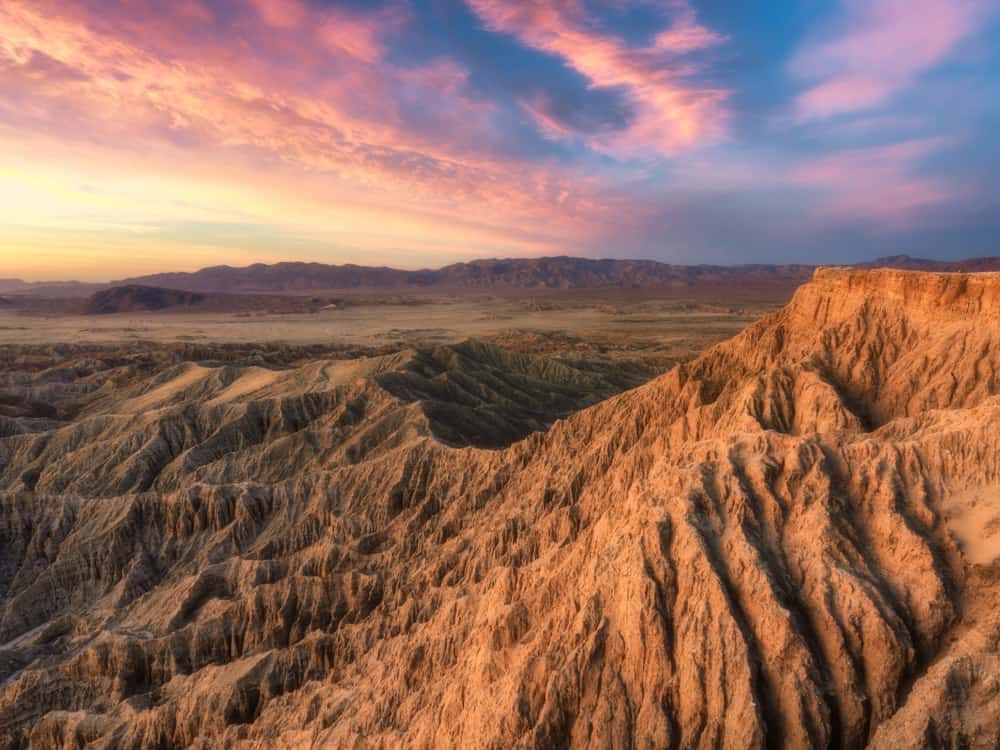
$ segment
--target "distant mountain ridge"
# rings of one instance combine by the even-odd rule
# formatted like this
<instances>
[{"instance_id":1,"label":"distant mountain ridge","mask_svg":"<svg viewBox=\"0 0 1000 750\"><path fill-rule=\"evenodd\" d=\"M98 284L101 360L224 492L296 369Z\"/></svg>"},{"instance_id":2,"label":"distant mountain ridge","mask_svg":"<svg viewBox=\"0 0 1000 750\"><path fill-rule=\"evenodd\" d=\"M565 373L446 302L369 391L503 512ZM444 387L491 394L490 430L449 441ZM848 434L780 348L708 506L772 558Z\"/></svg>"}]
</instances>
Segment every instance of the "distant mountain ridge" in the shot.
<instances>
[{"instance_id":1,"label":"distant mountain ridge","mask_svg":"<svg viewBox=\"0 0 1000 750\"><path fill-rule=\"evenodd\" d=\"M818 266L809 264L678 265L649 260L592 259L564 256L536 258L478 260L448 265L437 269L407 270L351 264L335 265L310 262L284 262L273 264L254 264L246 267L212 266L195 271L152 274L105 283L61 282L25 282L18 279L0 279L0 294L82 297L116 286L144 286L203 293L230 293L305 292L316 290L370 290L459 289L464 288L509 289L653 288L681 284L716 282L782 282L798 284L807 281ZM1000 256L941 261L897 255L851 265L860 268L891 268L943 272L1000 271Z\"/></svg>"},{"instance_id":2,"label":"distant mountain ridge","mask_svg":"<svg viewBox=\"0 0 1000 750\"><path fill-rule=\"evenodd\" d=\"M168 273L129 279L122 282L201 292L288 292L324 289L501 288L516 289L575 289L608 287L631 288L649 288L682 283L725 281L789 281L802 284L811 277L817 266L804 264L678 265L649 260L592 259L560 256L528 259L489 259L452 264L441 268L410 271L391 268L292 262L269 265L257 264L241 268L217 266L190 273ZM1000 270L1000 257L980 258L952 262L928 260L901 255L881 258L857 266L867 268L887 267L934 271Z\"/></svg>"},{"instance_id":3,"label":"distant mountain ridge","mask_svg":"<svg viewBox=\"0 0 1000 750\"><path fill-rule=\"evenodd\" d=\"M608 287L643 288L696 281L727 280L735 278L806 280L814 270L813 266L795 265L691 266L675 265L646 260L600 260L566 257L531 259L491 259L454 264L437 269L409 271L383 267L292 262L269 265L259 264L241 268L222 266L211 267L192 273L168 273L123 280L124 284L136 284L203 292L291 292L327 289L502 288L545 289L571 289Z\"/></svg>"}]
</instances>

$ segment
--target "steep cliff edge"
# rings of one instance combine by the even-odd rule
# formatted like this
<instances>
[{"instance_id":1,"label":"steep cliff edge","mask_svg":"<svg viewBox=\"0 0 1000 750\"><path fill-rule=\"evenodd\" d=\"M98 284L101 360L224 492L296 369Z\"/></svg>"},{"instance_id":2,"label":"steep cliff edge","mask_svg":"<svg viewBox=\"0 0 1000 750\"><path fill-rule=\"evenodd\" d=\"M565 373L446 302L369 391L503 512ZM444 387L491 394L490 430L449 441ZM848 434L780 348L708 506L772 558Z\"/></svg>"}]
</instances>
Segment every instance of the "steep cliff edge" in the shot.
<instances>
[{"instance_id":1,"label":"steep cliff edge","mask_svg":"<svg viewBox=\"0 0 1000 750\"><path fill-rule=\"evenodd\" d=\"M432 414L427 399L502 415L517 412L509 372L528 400L539 384L590 386L605 377L472 351L330 365L319 361L281 373L175 365L126 388L89 391L74 418L0 437L0 745L25 748L678 747L995 747L1000 741L1000 559L996 541L1000 518L1000 320L1000 276L820 269L784 309L664 376L584 410L496 451L441 437L429 420L452 424L451 408Z\"/></svg>"}]
</instances>

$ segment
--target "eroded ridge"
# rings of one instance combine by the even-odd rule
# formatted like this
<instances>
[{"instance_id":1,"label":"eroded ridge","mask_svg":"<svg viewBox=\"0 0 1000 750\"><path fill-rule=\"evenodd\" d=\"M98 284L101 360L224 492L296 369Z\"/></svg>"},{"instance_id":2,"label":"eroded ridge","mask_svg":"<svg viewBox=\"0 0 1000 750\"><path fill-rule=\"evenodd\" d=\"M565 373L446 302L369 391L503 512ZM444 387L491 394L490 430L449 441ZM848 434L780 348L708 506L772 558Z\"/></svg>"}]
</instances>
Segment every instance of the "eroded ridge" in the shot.
<instances>
[{"instance_id":1,"label":"eroded ridge","mask_svg":"<svg viewBox=\"0 0 1000 750\"><path fill-rule=\"evenodd\" d=\"M593 385L598 375L468 350L482 372L475 378L441 353L304 365L281 371L176 364L127 389L89 396L83 413L65 421L21 416L0 441L0 670L0 740L13 747L413 747L993 747L1000 743L1000 614L996 611L1000 480L999 276L819 270L785 309L664 376L583 410L496 451L439 435L456 420L453 404L509 420L540 383ZM449 407L430 414L427 394Z\"/></svg>"}]
</instances>

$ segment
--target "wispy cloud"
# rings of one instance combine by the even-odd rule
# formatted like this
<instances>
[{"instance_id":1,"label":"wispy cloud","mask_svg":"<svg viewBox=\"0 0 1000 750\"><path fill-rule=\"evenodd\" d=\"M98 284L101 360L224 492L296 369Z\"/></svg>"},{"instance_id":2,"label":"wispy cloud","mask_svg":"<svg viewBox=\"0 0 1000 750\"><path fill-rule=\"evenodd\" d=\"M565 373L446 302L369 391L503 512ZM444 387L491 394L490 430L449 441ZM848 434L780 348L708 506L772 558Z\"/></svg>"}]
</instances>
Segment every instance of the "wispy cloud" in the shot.
<instances>
[{"instance_id":1,"label":"wispy cloud","mask_svg":"<svg viewBox=\"0 0 1000 750\"><path fill-rule=\"evenodd\" d=\"M576 132L602 148L646 148L668 153L721 135L726 127L728 90L698 84L694 80L701 71L690 55L707 49L721 42L720 36L699 23L691 6L680 0L666 4L672 15L670 23L646 46L630 46L619 36L601 26L581 0L467 0L490 30L512 34L527 45L560 58L585 77L593 87L620 87L625 91L634 109L632 121L627 127L612 134L595 134L576 130L569 122L555 123L552 111L537 100L526 102L528 111L550 132Z\"/></svg>"},{"instance_id":2,"label":"wispy cloud","mask_svg":"<svg viewBox=\"0 0 1000 750\"><path fill-rule=\"evenodd\" d=\"M792 183L819 191L821 197L817 216L822 223L871 222L884 228L897 229L903 228L920 219L924 210L960 199L964 195L961 187L944 178L922 175L919 169L926 160L949 145L945 139L928 138L875 147L842 151L805 161L790 173Z\"/></svg>"},{"instance_id":3,"label":"wispy cloud","mask_svg":"<svg viewBox=\"0 0 1000 750\"><path fill-rule=\"evenodd\" d=\"M440 59L401 68L385 60L385 39L406 24L406 12L393 7L368 13L308 5L298 0L253 0L249 19L245 8L228 36L210 35L193 44L194 27L201 34L213 13L193 0L173 6L132 1L98 13L71 2L10 0L0 7L0 125L67 143L82 142L147 155L172 149L178 158L226 170L228 165L254 165L264 183L274 171L297 171L303 184L324 184L331 199L365 200L385 211L420 217L423 233L432 220L458 226L468 216L489 217L494 229L477 229L468 236L509 237L512 248L528 244L532 226L537 228L535 246L562 247L551 240L561 232L568 239L601 212L591 186L550 166L495 155L493 142L503 137L491 122L491 106L467 86L467 72L453 60ZM134 29L157 27L160 42L175 37L169 55L136 42ZM246 55L231 52L242 45Z\"/></svg>"},{"instance_id":4,"label":"wispy cloud","mask_svg":"<svg viewBox=\"0 0 1000 750\"><path fill-rule=\"evenodd\" d=\"M987 95L997 79L996 45L973 54L980 39L995 43L999 29L984 22L997 0L840 0L796 5L817 33L792 41L755 28L738 2L703 5L694 0L378 0L0 0L0 262L42 246L61 254L80 238L79 247L151 248L183 243L207 262L239 262L242 245L268 258L315 252L317 258L427 265L458 257L553 253L644 254L693 260L795 258L837 233L877 238L878 244L923 236L923 216L962 218L959 198L993 196L996 103ZM962 57L943 83L923 73ZM211 225L238 225L239 233L211 229ZM791 105L799 127L786 128ZM980 236L992 243L990 218Z\"/></svg>"},{"instance_id":5,"label":"wispy cloud","mask_svg":"<svg viewBox=\"0 0 1000 750\"><path fill-rule=\"evenodd\" d=\"M974 33L993 0L843 0L843 11L832 36L810 39L791 62L790 72L808 85L795 102L796 115L803 121L866 110L885 104L893 95L910 86L920 74L945 60L963 40Z\"/></svg>"},{"instance_id":6,"label":"wispy cloud","mask_svg":"<svg viewBox=\"0 0 1000 750\"><path fill-rule=\"evenodd\" d=\"M251 0L251 3L261 17L269 26L281 29L293 29L302 25L306 19L307 13L306 6L299 0Z\"/></svg>"}]
</instances>

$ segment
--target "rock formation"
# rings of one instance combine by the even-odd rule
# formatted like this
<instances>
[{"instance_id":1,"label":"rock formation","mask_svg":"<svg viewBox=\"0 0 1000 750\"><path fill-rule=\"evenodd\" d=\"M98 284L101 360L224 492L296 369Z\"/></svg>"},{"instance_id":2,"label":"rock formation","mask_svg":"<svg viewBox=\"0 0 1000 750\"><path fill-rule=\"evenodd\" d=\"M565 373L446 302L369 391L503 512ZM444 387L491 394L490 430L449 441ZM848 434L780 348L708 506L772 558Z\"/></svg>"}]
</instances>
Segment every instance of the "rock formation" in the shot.
<instances>
[{"instance_id":1,"label":"rock formation","mask_svg":"<svg viewBox=\"0 0 1000 750\"><path fill-rule=\"evenodd\" d=\"M1000 742L1000 382L1000 276L819 269L786 308L667 374L551 423L575 405L629 384L614 374L477 346L344 361L317 360L284 367L185 363L28 373L7 376L26 395L47 384L54 413L9 408L0 449L0 746L20 748L532 748L997 747Z\"/></svg>"},{"instance_id":2,"label":"rock formation","mask_svg":"<svg viewBox=\"0 0 1000 750\"><path fill-rule=\"evenodd\" d=\"M197 293L139 285L119 286L97 292L85 302L82 312L86 314L110 314L154 311L174 307L187 307L196 305L204 300L203 295Z\"/></svg>"}]
</instances>

